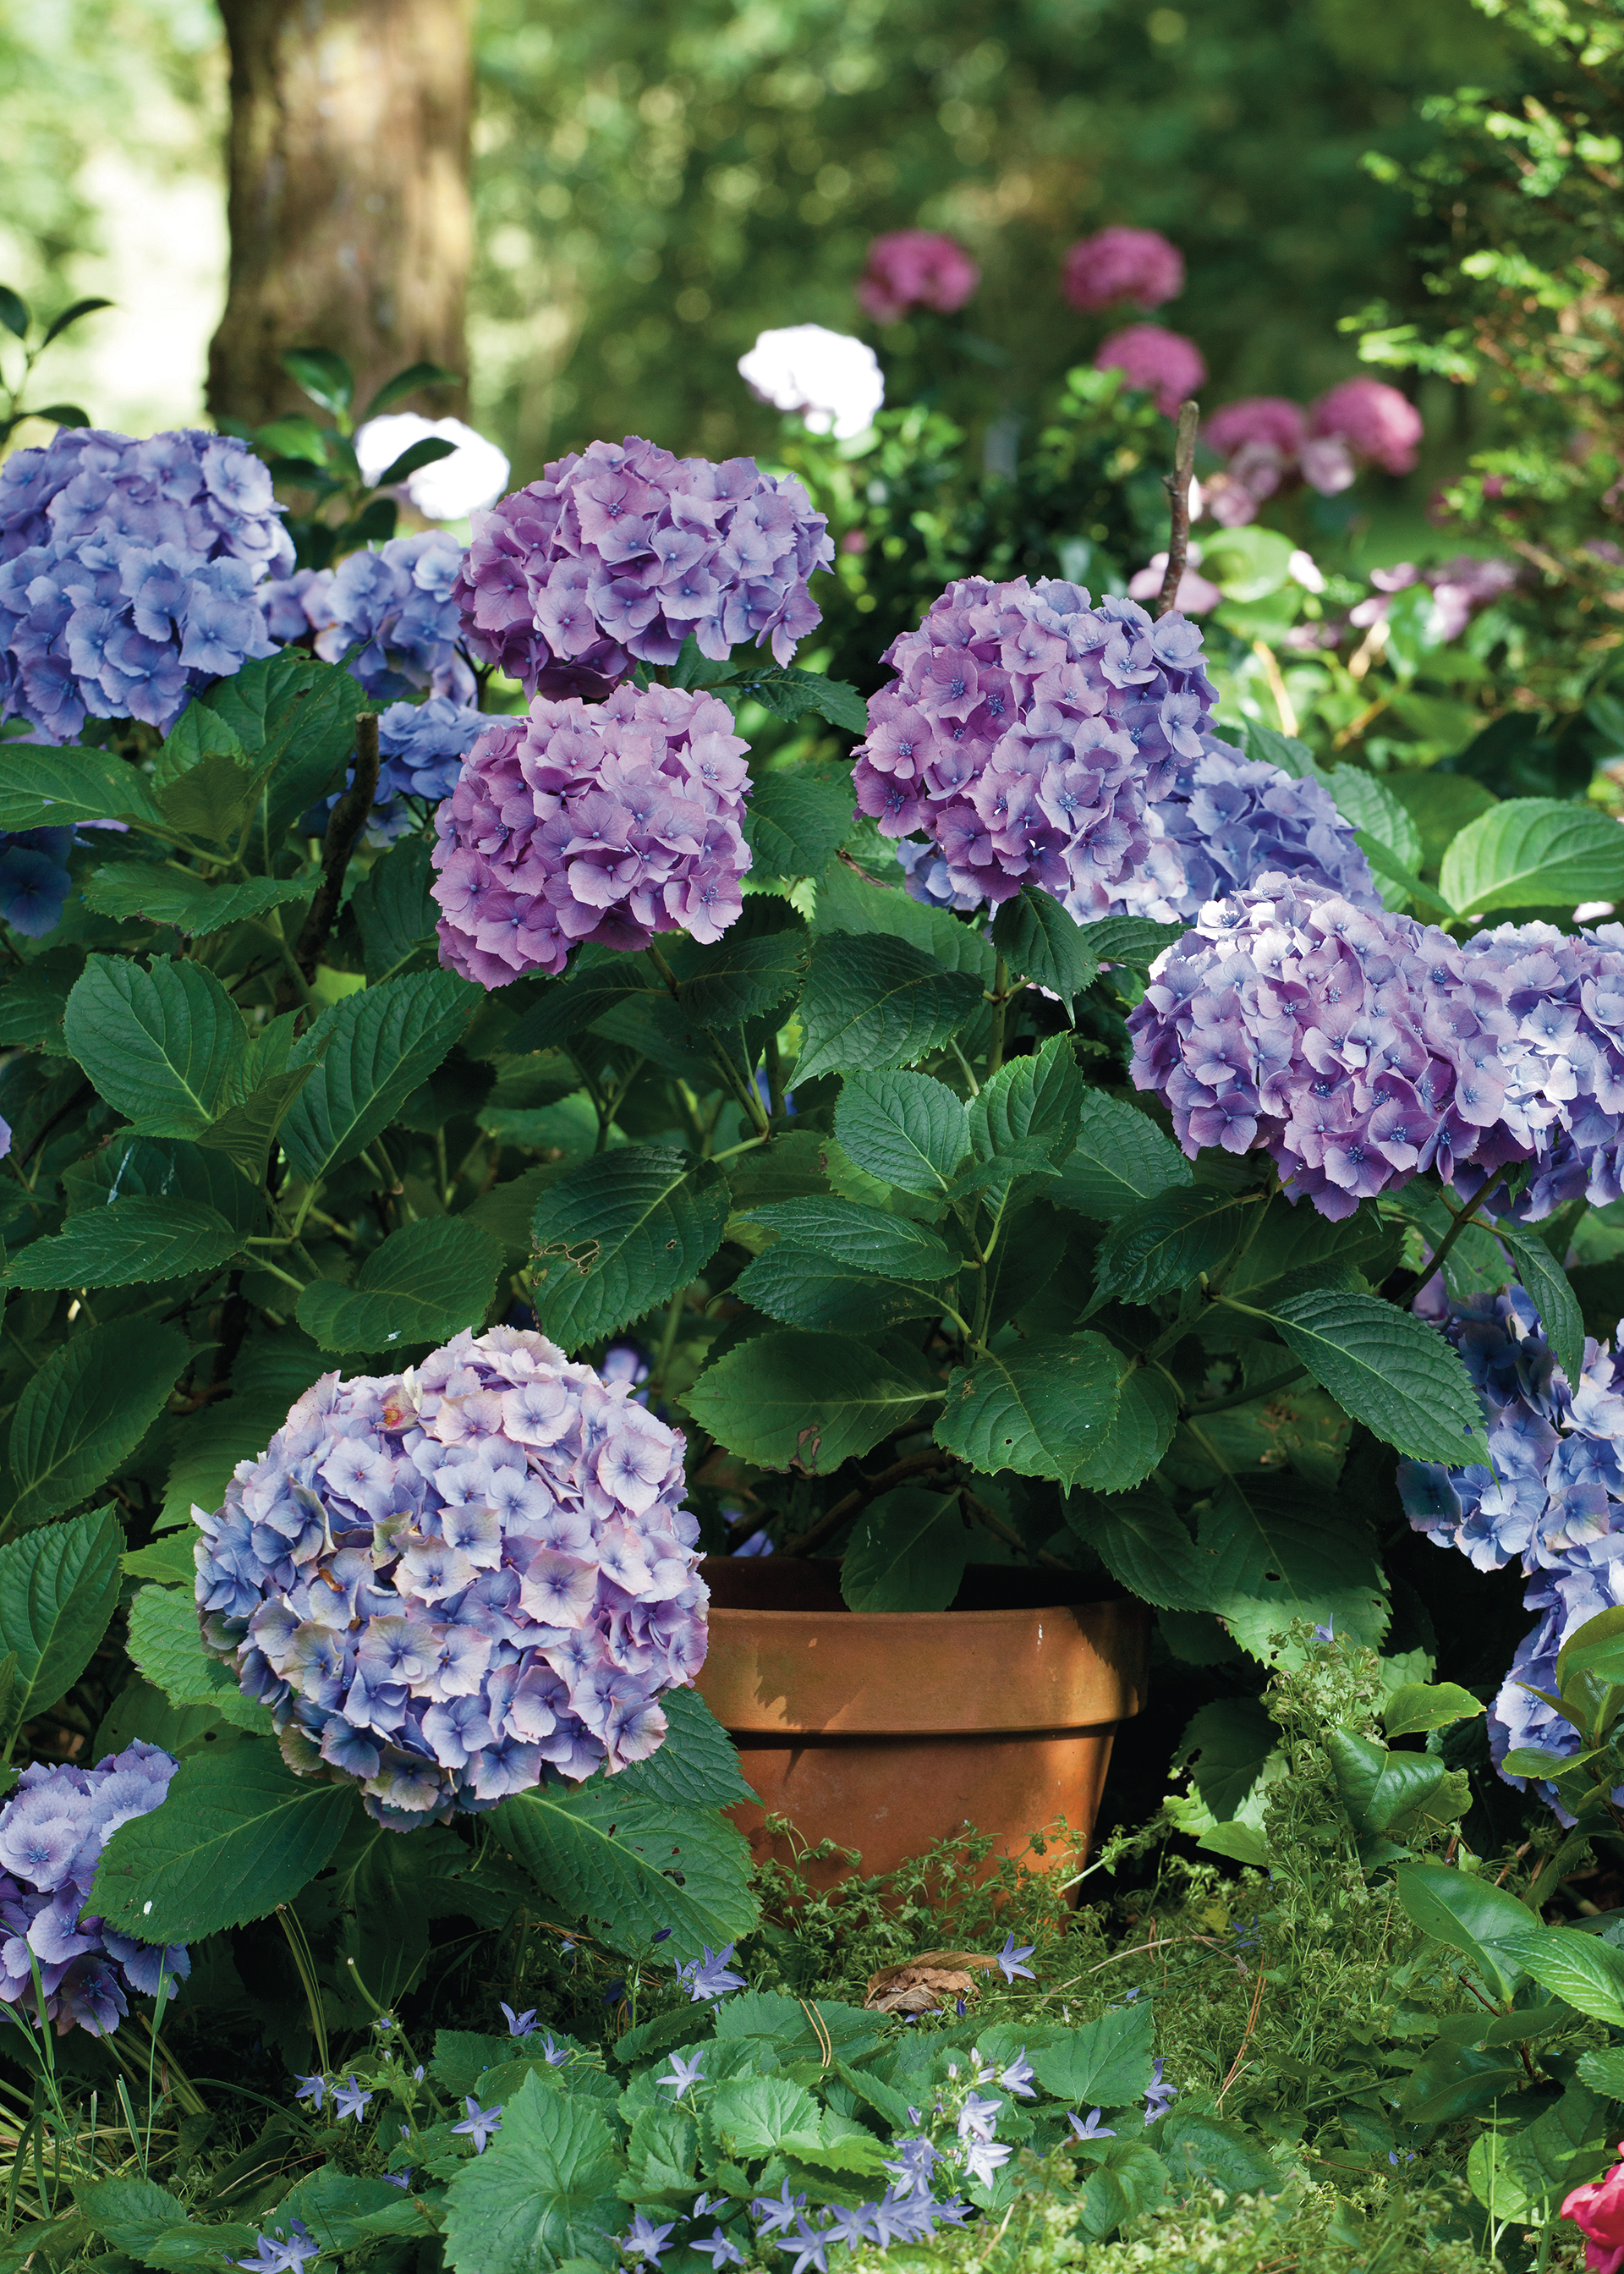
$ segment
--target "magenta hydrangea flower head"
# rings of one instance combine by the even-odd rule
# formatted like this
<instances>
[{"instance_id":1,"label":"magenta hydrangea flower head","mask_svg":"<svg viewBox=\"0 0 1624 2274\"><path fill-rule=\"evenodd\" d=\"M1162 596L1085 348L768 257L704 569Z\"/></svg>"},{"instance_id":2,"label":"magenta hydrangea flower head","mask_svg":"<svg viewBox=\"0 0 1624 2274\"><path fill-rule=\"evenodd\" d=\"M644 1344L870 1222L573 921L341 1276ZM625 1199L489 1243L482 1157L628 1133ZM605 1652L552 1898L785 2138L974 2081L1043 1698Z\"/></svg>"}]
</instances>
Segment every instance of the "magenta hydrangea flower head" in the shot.
<instances>
[{"instance_id":1,"label":"magenta hydrangea flower head","mask_svg":"<svg viewBox=\"0 0 1624 2274\"><path fill-rule=\"evenodd\" d=\"M1294 458L1308 434L1308 418L1302 406L1287 398L1263 396L1240 399L1222 406L1204 423L1202 439L1216 453L1227 458L1247 444L1261 444L1279 453L1282 460Z\"/></svg>"},{"instance_id":2,"label":"magenta hydrangea flower head","mask_svg":"<svg viewBox=\"0 0 1624 2274\"><path fill-rule=\"evenodd\" d=\"M627 953L646 948L654 934L677 930L712 943L741 913L741 880L752 863L741 828L750 779L729 710L714 696L655 686L641 691L623 685L603 704L537 697L527 715L491 724L468 755L453 794L437 809L433 895L441 910L439 930L442 963L490 989L533 969L558 974L575 944L591 939Z\"/></svg>"},{"instance_id":3,"label":"magenta hydrangea flower head","mask_svg":"<svg viewBox=\"0 0 1624 2274\"><path fill-rule=\"evenodd\" d=\"M1536 1163L1519 1210L1536 1220L1579 1193L1601 1202L1619 1197L1624 1150L1624 927L1568 938L1547 924L1505 925L1459 944L1438 929L1282 877L1263 877L1252 887L1203 907L1190 934L1156 960L1145 998L1130 1015L1135 1084L1165 1098L1184 1149L1268 1150L1292 1199L1306 1196L1326 1217L1344 1218L1365 1199L1434 1169L1442 1180L1477 1192L1513 1162Z\"/></svg>"},{"instance_id":4,"label":"magenta hydrangea flower head","mask_svg":"<svg viewBox=\"0 0 1624 2274\"><path fill-rule=\"evenodd\" d=\"M1372 377L1360 375L1343 381L1323 395L1311 409L1311 430L1313 436L1342 440L1356 456L1395 475L1406 474L1414 468L1425 426L1419 412L1398 389Z\"/></svg>"},{"instance_id":5,"label":"magenta hydrangea flower head","mask_svg":"<svg viewBox=\"0 0 1624 2274\"><path fill-rule=\"evenodd\" d=\"M477 691L473 674L459 646L462 623L454 591L463 558L462 547L447 531L429 529L351 553L335 569L304 570L267 588L265 597L271 635L284 644L307 640L322 659L338 664L350 656L350 671L370 695L382 700L404 699L425 689L462 705L472 704Z\"/></svg>"},{"instance_id":6,"label":"magenta hydrangea flower head","mask_svg":"<svg viewBox=\"0 0 1624 2274\"><path fill-rule=\"evenodd\" d=\"M683 1508L683 1437L538 1334L499 1326L478 1337L466 1331L399 1377L322 1378L297 1401L261 1458L239 1464L219 1510L197 1510L197 1597L206 1644L272 1712L285 1757L296 1773L358 1784L369 1815L395 1830L488 1806L540 1782L617 1770L655 1751L666 1730L659 1694L692 1680L705 1655L707 1591L697 1577L697 1523Z\"/></svg>"},{"instance_id":7,"label":"magenta hydrangea flower head","mask_svg":"<svg viewBox=\"0 0 1624 2274\"><path fill-rule=\"evenodd\" d=\"M866 313L882 324L898 321L914 306L923 306L943 312L955 312L971 299L980 283L981 269L961 245L945 234L917 229L885 233L873 239L854 294Z\"/></svg>"},{"instance_id":8,"label":"magenta hydrangea flower head","mask_svg":"<svg viewBox=\"0 0 1624 2274\"><path fill-rule=\"evenodd\" d=\"M1185 267L1182 252L1158 231L1118 225L1103 229L1071 246L1064 258L1062 283L1063 296L1072 307L1085 312L1094 312L1126 301L1149 311L1177 297L1184 287Z\"/></svg>"},{"instance_id":9,"label":"magenta hydrangea flower head","mask_svg":"<svg viewBox=\"0 0 1624 2274\"><path fill-rule=\"evenodd\" d=\"M1181 403L1204 383L1207 370L1199 349L1189 338L1154 324L1140 322L1112 334L1101 345L1094 358L1095 369L1121 369L1129 386L1152 394L1160 410L1169 418L1176 416Z\"/></svg>"},{"instance_id":10,"label":"magenta hydrangea flower head","mask_svg":"<svg viewBox=\"0 0 1624 2274\"><path fill-rule=\"evenodd\" d=\"M83 1916L104 1844L119 1826L161 1805L177 1763L165 1752L139 1740L87 1770L65 1763L26 1767L0 1814L0 1999L34 2012L35 1965L48 2016L61 2037L77 2025L94 2036L110 2035L128 2009L128 1992L157 1997L162 1981L168 1997L190 1972L190 1954L184 1946L158 1946L117 1932L95 1916Z\"/></svg>"},{"instance_id":11,"label":"magenta hydrangea flower head","mask_svg":"<svg viewBox=\"0 0 1624 2274\"><path fill-rule=\"evenodd\" d=\"M690 632L705 657L722 661L741 641L769 644L780 666L791 662L798 642L823 620L808 591L808 577L834 558L826 524L796 478L764 476L752 459L681 459L638 437L619 445L600 441L548 466L543 478L473 517L474 538L455 586L470 653L519 681L529 695L601 697L630 674L635 659L659 666L673 663Z\"/></svg>"},{"instance_id":12,"label":"magenta hydrangea flower head","mask_svg":"<svg viewBox=\"0 0 1624 2274\"><path fill-rule=\"evenodd\" d=\"M275 651L265 625L263 578L291 566L293 556L267 466L238 439L190 430L137 440L96 429L63 429L47 448L16 451L0 465L0 719L22 718L39 738L59 744L78 735L86 717L139 719L166 733L195 692Z\"/></svg>"},{"instance_id":13,"label":"magenta hydrangea flower head","mask_svg":"<svg viewBox=\"0 0 1624 2274\"><path fill-rule=\"evenodd\" d=\"M1415 1308L1439 1325L1462 1360L1478 1391L1493 1465L1456 1467L1406 1460L1397 1469L1400 1495L1411 1524L1440 1547L1463 1553L1480 1571L1517 1564L1528 1581L1523 1605L1540 1617L1521 1645L1489 1716L1490 1752L1499 1767L1511 1748L1534 1744L1564 1755L1577 1751L1581 1736L1527 1687L1553 1691L1557 1653L1580 1625L1624 1598L1624 1565L1617 1555L1624 1528L1624 1359L1613 1344L1586 1337L1581 1378L1571 1383L1550 1349L1534 1303L1521 1286L1451 1299L1436 1274L1417 1296Z\"/></svg>"}]
</instances>

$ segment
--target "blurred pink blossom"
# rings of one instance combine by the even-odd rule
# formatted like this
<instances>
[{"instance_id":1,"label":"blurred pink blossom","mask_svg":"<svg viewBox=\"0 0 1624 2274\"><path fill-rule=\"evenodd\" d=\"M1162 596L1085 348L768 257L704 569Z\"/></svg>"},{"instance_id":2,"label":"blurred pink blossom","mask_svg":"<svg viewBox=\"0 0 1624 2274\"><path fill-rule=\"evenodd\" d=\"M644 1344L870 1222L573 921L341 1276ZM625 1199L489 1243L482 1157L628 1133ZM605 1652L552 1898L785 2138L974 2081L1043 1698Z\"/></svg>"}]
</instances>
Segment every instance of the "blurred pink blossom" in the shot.
<instances>
[{"instance_id":1,"label":"blurred pink blossom","mask_svg":"<svg viewBox=\"0 0 1624 2274\"><path fill-rule=\"evenodd\" d=\"M863 272L854 290L863 311L881 324L897 321L916 305L951 313L964 306L980 285L981 269L961 245L945 234L921 230L904 230L882 235L871 242Z\"/></svg>"},{"instance_id":2,"label":"blurred pink blossom","mask_svg":"<svg viewBox=\"0 0 1624 2274\"><path fill-rule=\"evenodd\" d=\"M1202 555L1199 546L1192 543L1173 604L1175 608L1185 614L1205 614L1219 605L1223 597L1218 587L1196 571ZM1135 574L1127 585L1130 599L1149 602L1159 595L1169 561L1166 551L1154 554L1147 567Z\"/></svg>"},{"instance_id":3,"label":"blurred pink blossom","mask_svg":"<svg viewBox=\"0 0 1624 2274\"><path fill-rule=\"evenodd\" d=\"M1413 470L1425 426L1417 410L1395 388L1369 376L1360 376L1342 382L1320 397L1311 410L1311 431L1315 437L1339 437L1355 456L1397 476Z\"/></svg>"},{"instance_id":4,"label":"blurred pink blossom","mask_svg":"<svg viewBox=\"0 0 1624 2274\"><path fill-rule=\"evenodd\" d=\"M1169 418L1175 417L1182 402L1205 381L1207 365L1192 340L1151 322L1132 325L1109 336L1094 358L1095 369L1121 369L1129 385L1154 394L1159 410Z\"/></svg>"},{"instance_id":5,"label":"blurred pink blossom","mask_svg":"<svg viewBox=\"0 0 1624 2274\"><path fill-rule=\"evenodd\" d=\"M1286 398L1262 396L1240 399L1222 406L1206 422L1202 437L1211 449L1228 459L1248 444L1266 446L1285 458L1295 457L1308 435L1308 418L1302 406Z\"/></svg>"},{"instance_id":6,"label":"blurred pink blossom","mask_svg":"<svg viewBox=\"0 0 1624 2274\"><path fill-rule=\"evenodd\" d=\"M1178 249L1157 231L1112 225L1071 245L1064 260L1062 294L1071 306L1084 312L1098 312L1121 302L1131 302L1149 310L1177 296L1185 282L1184 261Z\"/></svg>"}]
</instances>

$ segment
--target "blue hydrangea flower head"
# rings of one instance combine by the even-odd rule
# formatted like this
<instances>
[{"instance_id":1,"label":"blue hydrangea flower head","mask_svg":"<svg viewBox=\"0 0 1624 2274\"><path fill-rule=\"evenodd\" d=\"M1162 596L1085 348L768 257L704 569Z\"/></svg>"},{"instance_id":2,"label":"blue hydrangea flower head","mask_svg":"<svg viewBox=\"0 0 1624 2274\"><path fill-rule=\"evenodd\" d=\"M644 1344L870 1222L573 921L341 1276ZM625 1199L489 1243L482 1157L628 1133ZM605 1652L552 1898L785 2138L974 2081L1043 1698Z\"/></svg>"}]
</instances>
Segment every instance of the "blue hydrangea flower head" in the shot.
<instances>
[{"instance_id":1,"label":"blue hydrangea flower head","mask_svg":"<svg viewBox=\"0 0 1624 2274\"><path fill-rule=\"evenodd\" d=\"M1165 1098L1184 1150L1268 1151L1289 1193L1333 1220L1349 1216L1361 1201L1434 1168L1443 1182L1476 1193L1514 1162L1537 1167L1518 1213L1537 1221L1577 1192L1598 1202L1619 1197L1624 1150L1624 928L1566 937L1546 923L1501 926L1460 944L1441 930L1282 876L1263 876L1251 887L1204 905L1186 936L1156 960L1144 999L1130 1014L1133 1081Z\"/></svg>"},{"instance_id":2,"label":"blue hydrangea flower head","mask_svg":"<svg viewBox=\"0 0 1624 2274\"><path fill-rule=\"evenodd\" d=\"M442 694L420 702L399 701L390 704L379 717L380 774L378 787L364 840L372 849L383 849L416 827L454 790L464 759L480 734L496 722L491 715ZM326 827L326 817L342 793L335 792L305 818L310 833L318 833Z\"/></svg>"},{"instance_id":3,"label":"blue hydrangea flower head","mask_svg":"<svg viewBox=\"0 0 1624 2274\"><path fill-rule=\"evenodd\" d=\"M16 451L0 465L0 719L21 717L42 741L64 743L80 733L86 717L139 719L167 733L193 694L275 650L265 620L266 580L290 568L293 556L267 466L238 439L188 430L138 440L94 429L63 429L45 448Z\"/></svg>"},{"instance_id":4,"label":"blue hydrangea flower head","mask_svg":"<svg viewBox=\"0 0 1624 2274\"><path fill-rule=\"evenodd\" d=\"M446 530L432 530L398 538L348 556L336 568L301 571L268 587L266 597L270 633L284 643L306 642L327 662L343 663L371 696L392 703L427 690L462 706L472 704L477 691L473 674L459 645L460 619L453 592L463 550Z\"/></svg>"},{"instance_id":5,"label":"blue hydrangea flower head","mask_svg":"<svg viewBox=\"0 0 1624 2274\"><path fill-rule=\"evenodd\" d=\"M697 1522L685 1509L682 1436L538 1334L500 1326L477 1337L467 1331L400 1377L324 1377L296 1404L264 1457L240 1464L219 1510L195 1510L198 1601L206 1643L270 1709L289 1764L297 1773L359 1784L369 1814L395 1830L485 1807L546 1779L577 1780L648 1757L666 1732L658 1695L693 1678L704 1657L706 1590L697 1576Z\"/></svg>"},{"instance_id":6,"label":"blue hydrangea flower head","mask_svg":"<svg viewBox=\"0 0 1624 2274\"><path fill-rule=\"evenodd\" d=\"M1522 1600L1539 1622L1520 1645L1488 1719L1489 1748L1498 1767L1510 1749L1531 1745L1567 1755L1578 1750L1580 1735L1530 1690L1554 1690L1557 1653L1577 1628L1624 1597L1624 1352L1587 1337L1581 1378L1571 1383L1550 1350L1534 1303L1521 1286L1450 1299L1435 1276L1417 1298L1417 1312L1432 1319L1459 1353L1478 1391L1493 1465L1401 1462L1398 1472L1399 1495L1412 1525L1441 1547L1455 1548L1484 1571L1516 1564L1529 1582Z\"/></svg>"},{"instance_id":7,"label":"blue hydrangea flower head","mask_svg":"<svg viewBox=\"0 0 1624 2274\"><path fill-rule=\"evenodd\" d=\"M87 1770L67 1762L26 1768L0 1815L0 1999L32 2012L35 2002L34 1970L36 1964L47 2015L61 2037L77 2025L96 2037L113 2033L128 2010L129 1992L156 1997L162 1982L168 1996L190 1971L190 1954L183 1946L157 1946L111 1930L96 1916L83 1916L104 1843L118 1826L162 1804L177 1763L167 1753L139 1740Z\"/></svg>"}]
</instances>

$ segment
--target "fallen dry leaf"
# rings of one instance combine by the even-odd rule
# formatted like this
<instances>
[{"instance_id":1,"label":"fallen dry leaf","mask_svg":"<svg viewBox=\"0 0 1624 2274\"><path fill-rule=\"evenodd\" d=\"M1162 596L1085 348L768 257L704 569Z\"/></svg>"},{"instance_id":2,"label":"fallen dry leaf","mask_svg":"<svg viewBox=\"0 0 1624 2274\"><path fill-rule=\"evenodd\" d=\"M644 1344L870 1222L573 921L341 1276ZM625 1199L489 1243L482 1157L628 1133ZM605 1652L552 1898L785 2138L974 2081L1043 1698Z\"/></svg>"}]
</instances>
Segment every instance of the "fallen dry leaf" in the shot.
<instances>
[{"instance_id":1,"label":"fallen dry leaf","mask_svg":"<svg viewBox=\"0 0 1624 2274\"><path fill-rule=\"evenodd\" d=\"M931 1949L904 1963L879 1970L868 1980L865 1999L867 2010L918 2014L935 2011L974 1990L974 1972L992 1970L996 1961L981 1954Z\"/></svg>"}]
</instances>

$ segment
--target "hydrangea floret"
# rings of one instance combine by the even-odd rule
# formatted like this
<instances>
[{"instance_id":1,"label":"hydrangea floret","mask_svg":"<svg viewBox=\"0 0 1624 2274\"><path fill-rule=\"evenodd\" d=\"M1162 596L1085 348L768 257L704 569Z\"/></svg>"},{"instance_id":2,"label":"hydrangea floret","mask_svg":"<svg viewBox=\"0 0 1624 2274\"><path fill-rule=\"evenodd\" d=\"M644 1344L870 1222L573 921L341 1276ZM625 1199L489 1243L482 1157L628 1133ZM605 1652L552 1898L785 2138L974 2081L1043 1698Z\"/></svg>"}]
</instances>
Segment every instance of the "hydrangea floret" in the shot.
<instances>
[{"instance_id":1,"label":"hydrangea floret","mask_svg":"<svg viewBox=\"0 0 1624 2274\"><path fill-rule=\"evenodd\" d=\"M696 1521L683 1510L683 1438L538 1334L500 1326L477 1337L466 1331L402 1376L321 1379L298 1400L261 1458L240 1464L219 1510L198 1511L197 1597L206 1644L270 1710L287 1759L297 1773L358 1784L371 1816L395 1830L485 1807L545 1780L581 1780L605 1763L613 1772L654 1751L665 1734L658 1695L692 1679L704 1658L706 1590L697 1577Z\"/></svg>"},{"instance_id":2,"label":"hydrangea floret","mask_svg":"<svg viewBox=\"0 0 1624 2274\"><path fill-rule=\"evenodd\" d=\"M265 578L291 568L293 553L266 465L239 439L197 431L168 432L140 440L97 429L63 429L46 448L16 450L0 467L0 719L22 718L42 741L64 744L79 735L86 717L137 719L167 733L194 693L275 651L264 614Z\"/></svg>"},{"instance_id":3,"label":"hydrangea floret","mask_svg":"<svg viewBox=\"0 0 1624 2274\"><path fill-rule=\"evenodd\" d=\"M0 1917L6 1933L0 1953L0 1998L34 2012L36 1969L46 2014L61 2037L77 2025L94 2036L111 2035L128 2009L128 1993L175 1995L175 1984L190 1974L191 1959L184 1946L152 1945L117 1932L94 1915L83 1915L105 1842L118 1826L160 1806L177 1764L167 1752L139 1740L86 1770L67 1762L26 1767L0 1815Z\"/></svg>"},{"instance_id":4,"label":"hydrangea floret","mask_svg":"<svg viewBox=\"0 0 1624 2274\"><path fill-rule=\"evenodd\" d=\"M441 962L489 989L530 971L560 972L573 945L590 939L625 952L644 949L655 934L681 929L700 941L714 942L741 911L741 881L752 863L741 828L750 779L730 712L716 697L655 685L641 691L622 686L602 705L536 698L527 715L490 725L468 755L454 793L437 809L434 859Z\"/></svg>"},{"instance_id":5,"label":"hydrangea floret","mask_svg":"<svg viewBox=\"0 0 1624 2274\"><path fill-rule=\"evenodd\" d=\"M1095 608L1082 588L1045 578L1031 588L1024 578L1003 584L969 578L948 587L916 631L900 635L885 655L896 679L868 702L868 734L855 754L857 802L889 837L925 840L899 847L914 896L966 911L1010 898L1028 884L1056 897L1079 923L1128 912L1165 922L1192 917L1210 894L1274 866L1379 904L1363 855L1322 787L1246 759L1210 733L1214 693L1203 666L1200 632L1177 612L1154 621L1135 601L1106 598Z\"/></svg>"},{"instance_id":6,"label":"hydrangea floret","mask_svg":"<svg viewBox=\"0 0 1624 2274\"><path fill-rule=\"evenodd\" d=\"M1406 1459L1398 1469L1399 1495L1412 1525L1439 1546L1462 1553L1481 1571L1517 1565L1529 1583L1522 1601L1538 1622L1520 1645L1489 1716L1490 1751L1498 1766L1511 1750L1532 1746L1565 1756L1579 1750L1581 1734L1534 1691L1556 1692L1556 1659L1565 1641L1590 1618L1624 1600L1624 1570L1617 1559L1624 1533L1624 1355L1613 1344L1587 1337L1581 1378L1573 1383L1553 1357L1533 1301L1521 1286L1451 1299L1436 1274L1417 1296L1415 1308L1438 1324L1462 1359L1481 1402L1492 1464L1457 1467Z\"/></svg>"},{"instance_id":7,"label":"hydrangea floret","mask_svg":"<svg viewBox=\"0 0 1624 2274\"><path fill-rule=\"evenodd\" d=\"M335 569L303 570L267 588L267 607L271 633L281 643L309 642L326 662L343 662L369 695L384 701L408 698L425 689L463 705L473 703L477 689L473 674L458 644L462 627L454 591L463 558L462 546L447 531L436 529L391 539L380 546L352 553Z\"/></svg>"},{"instance_id":8,"label":"hydrangea floret","mask_svg":"<svg viewBox=\"0 0 1624 2274\"><path fill-rule=\"evenodd\" d=\"M1624 1102L1624 927L1568 937L1546 923L1500 926L1460 944L1435 927L1280 877L1267 878L1203 908L1187 936L1156 960L1144 1000L1129 1015L1134 1082L1164 1097L1186 1153L1214 1144L1235 1154L1267 1149L1288 1192L1335 1220L1430 1169L1470 1193L1515 1162L1537 1164L1520 1209L1536 1220L1579 1193L1603 1203L1619 1197L1623 1155L1618 1117Z\"/></svg>"},{"instance_id":9,"label":"hydrangea floret","mask_svg":"<svg viewBox=\"0 0 1624 2274\"><path fill-rule=\"evenodd\" d=\"M543 477L473 519L473 539L455 585L470 653L520 682L530 696L601 696L630 674L635 661L668 666L691 633L704 656L720 661L741 642L767 645L782 666L822 618L808 591L808 578L834 558L825 523L796 478L765 476L752 459L681 459L639 437L618 445L601 441L547 466Z\"/></svg>"}]
</instances>

